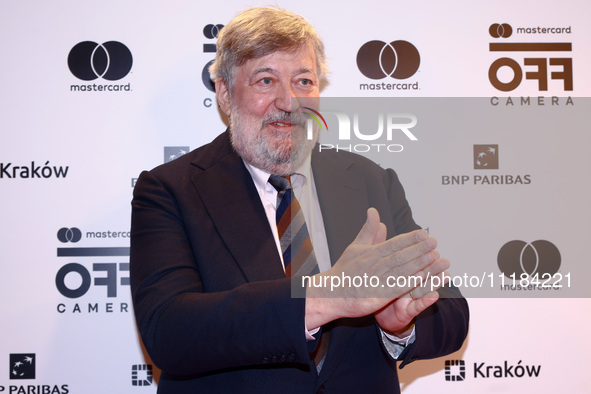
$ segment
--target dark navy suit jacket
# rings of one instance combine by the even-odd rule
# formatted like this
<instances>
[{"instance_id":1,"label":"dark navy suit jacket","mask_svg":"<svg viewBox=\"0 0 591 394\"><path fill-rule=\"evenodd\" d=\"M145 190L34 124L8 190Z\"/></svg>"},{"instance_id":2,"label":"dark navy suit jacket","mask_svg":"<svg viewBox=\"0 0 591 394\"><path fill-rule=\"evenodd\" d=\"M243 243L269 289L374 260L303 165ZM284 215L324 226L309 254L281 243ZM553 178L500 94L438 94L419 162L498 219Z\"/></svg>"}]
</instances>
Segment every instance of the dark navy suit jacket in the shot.
<instances>
[{"instance_id":1,"label":"dark navy suit jacket","mask_svg":"<svg viewBox=\"0 0 591 394\"><path fill-rule=\"evenodd\" d=\"M306 340L304 326L305 299L291 297L290 282L285 276L268 221L253 182L240 157L232 150L227 130L209 144L140 176L135 187L132 206L131 249L131 288L137 322L144 345L155 364L163 371L159 383L159 393L313 393L319 391L339 393L398 393L399 387L395 363L384 349L374 318L345 319L334 322L326 360L319 376L308 356L315 343ZM345 152L325 152L312 154L312 167L333 264L353 240L364 223L368 207L375 206L388 229L388 237L417 229L402 188L394 171L383 169L365 158ZM403 365L414 360L442 356L460 348L466 336L469 321L467 303L454 288L452 298L442 299L416 318L416 341L405 349L401 357Z\"/></svg>"}]
</instances>

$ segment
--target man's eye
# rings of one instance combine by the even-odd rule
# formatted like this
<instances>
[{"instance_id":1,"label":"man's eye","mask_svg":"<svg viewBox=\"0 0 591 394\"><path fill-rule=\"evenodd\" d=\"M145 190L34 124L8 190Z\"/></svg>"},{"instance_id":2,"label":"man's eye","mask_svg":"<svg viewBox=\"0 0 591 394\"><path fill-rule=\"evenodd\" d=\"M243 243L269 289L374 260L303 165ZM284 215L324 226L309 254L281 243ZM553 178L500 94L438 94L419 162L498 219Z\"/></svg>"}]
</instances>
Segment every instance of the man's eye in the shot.
<instances>
[{"instance_id":1,"label":"man's eye","mask_svg":"<svg viewBox=\"0 0 591 394\"><path fill-rule=\"evenodd\" d=\"M309 85L313 82L311 80L307 79L303 79L300 83L303 85Z\"/></svg>"},{"instance_id":2,"label":"man's eye","mask_svg":"<svg viewBox=\"0 0 591 394\"><path fill-rule=\"evenodd\" d=\"M272 82L271 78L264 78L260 81L264 84L270 84Z\"/></svg>"}]
</instances>

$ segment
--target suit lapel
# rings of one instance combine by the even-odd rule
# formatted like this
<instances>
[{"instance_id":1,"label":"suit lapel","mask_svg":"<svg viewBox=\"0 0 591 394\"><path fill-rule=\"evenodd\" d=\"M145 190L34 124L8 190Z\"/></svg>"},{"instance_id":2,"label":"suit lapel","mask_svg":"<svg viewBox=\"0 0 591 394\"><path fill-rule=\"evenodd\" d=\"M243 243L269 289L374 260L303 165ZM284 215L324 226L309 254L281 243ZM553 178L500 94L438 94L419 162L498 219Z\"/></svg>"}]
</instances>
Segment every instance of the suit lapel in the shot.
<instances>
[{"instance_id":1,"label":"suit lapel","mask_svg":"<svg viewBox=\"0 0 591 394\"><path fill-rule=\"evenodd\" d=\"M336 262L349 244L354 240L366 219L366 211L369 205L368 198L363 178L355 175L354 163L341 155L337 155L333 152L319 153L315 150L312 156L312 168L331 256L332 264ZM351 320L345 319L333 322L331 337L326 360L321 371L322 376L327 377L334 371L341 361L349 357L347 353L358 332L357 325L375 325L373 318L369 318Z\"/></svg>"},{"instance_id":2,"label":"suit lapel","mask_svg":"<svg viewBox=\"0 0 591 394\"><path fill-rule=\"evenodd\" d=\"M312 164L313 174L323 218L332 264L336 262L348 245L354 240L365 220L368 200L363 183L363 179L355 176L352 170L353 162L346 159L337 159L333 152L317 153L315 149L312 158Z\"/></svg>"},{"instance_id":3,"label":"suit lapel","mask_svg":"<svg viewBox=\"0 0 591 394\"><path fill-rule=\"evenodd\" d=\"M196 170L191 179L195 187L196 197L201 199L219 233L249 282L285 278L281 262L265 212L251 177L239 156L232 150L227 131L216 139L194 162ZM354 239L365 221L368 199L363 179L354 174L353 162L328 152L329 153L313 153L312 158L312 169L326 232L332 263L336 262L344 250ZM322 376L331 374L345 356L357 331L350 323L337 321L334 325L327 358L321 372ZM374 325L372 319L362 319L365 324Z\"/></svg>"},{"instance_id":4,"label":"suit lapel","mask_svg":"<svg viewBox=\"0 0 591 394\"><path fill-rule=\"evenodd\" d=\"M195 165L203 169L192 177L192 181L221 237L249 282L276 279L285 277L275 242L263 207L251 177L238 154L232 151L227 132L213 142L208 152L213 152L201 158ZM210 157L217 157L213 161Z\"/></svg>"}]
</instances>

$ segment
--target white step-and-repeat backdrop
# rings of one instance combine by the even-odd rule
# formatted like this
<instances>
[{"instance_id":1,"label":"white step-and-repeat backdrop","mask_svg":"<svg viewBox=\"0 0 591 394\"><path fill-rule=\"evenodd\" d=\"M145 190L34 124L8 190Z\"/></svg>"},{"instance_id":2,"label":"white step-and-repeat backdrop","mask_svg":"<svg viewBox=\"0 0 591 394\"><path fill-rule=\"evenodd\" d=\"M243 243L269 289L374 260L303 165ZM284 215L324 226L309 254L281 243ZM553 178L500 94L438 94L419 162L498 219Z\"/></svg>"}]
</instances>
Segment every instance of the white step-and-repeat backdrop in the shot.
<instances>
[{"instance_id":1,"label":"white step-and-repeat backdrop","mask_svg":"<svg viewBox=\"0 0 591 394\"><path fill-rule=\"evenodd\" d=\"M588 1L381 1L347 2L302 0L298 2L278 1L278 5L304 15L317 29L325 42L332 73L322 95L337 98L408 98L408 104L423 98L434 110L421 112L411 134L401 133L374 146L358 144L349 148L364 153L377 145L392 149L377 160L396 169L404 184L417 221L438 237L441 252L459 269L452 271L468 290L488 286L493 293L475 293L469 300L472 318L470 334L462 350L444 358L414 363L401 371L402 392L487 393L591 393L591 340L588 331L591 314L588 242L591 217L590 179L591 5ZM214 55L217 32L241 9L258 3L236 0L216 1L25 1L0 1L0 221L0 307L3 331L0 337L0 393L37 394L156 393L159 371L143 353L135 326L129 288L129 233L132 190L138 174L208 142L225 129L206 70ZM541 278L563 286L559 289L543 289Z\"/></svg>"}]
</instances>

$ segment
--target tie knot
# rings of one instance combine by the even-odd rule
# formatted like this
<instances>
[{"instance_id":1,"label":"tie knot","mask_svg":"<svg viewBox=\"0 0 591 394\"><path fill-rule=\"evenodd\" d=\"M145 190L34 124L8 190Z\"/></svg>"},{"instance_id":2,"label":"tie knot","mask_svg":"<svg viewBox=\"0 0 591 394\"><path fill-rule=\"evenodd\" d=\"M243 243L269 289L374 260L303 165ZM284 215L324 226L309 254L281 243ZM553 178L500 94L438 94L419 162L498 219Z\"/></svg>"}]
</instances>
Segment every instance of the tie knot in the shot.
<instances>
[{"instance_id":1,"label":"tie knot","mask_svg":"<svg viewBox=\"0 0 591 394\"><path fill-rule=\"evenodd\" d=\"M279 192L281 192L291 188L291 185L290 176L289 176L270 175L269 179L269 183Z\"/></svg>"}]
</instances>

